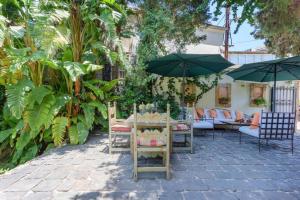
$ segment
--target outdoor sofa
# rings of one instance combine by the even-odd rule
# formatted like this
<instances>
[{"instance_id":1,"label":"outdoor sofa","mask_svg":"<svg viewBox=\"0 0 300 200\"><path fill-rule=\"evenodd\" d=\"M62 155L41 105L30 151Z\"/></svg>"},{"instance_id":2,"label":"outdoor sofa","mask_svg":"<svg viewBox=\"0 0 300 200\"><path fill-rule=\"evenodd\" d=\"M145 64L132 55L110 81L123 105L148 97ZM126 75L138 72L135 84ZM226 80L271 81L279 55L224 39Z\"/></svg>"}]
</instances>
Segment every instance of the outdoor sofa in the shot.
<instances>
[{"instance_id":1,"label":"outdoor sofa","mask_svg":"<svg viewBox=\"0 0 300 200\"><path fill-rule=\"evenodd\" d=\"M197 117L196 107L192 107L189 114L193 116L193 125L192 125L194 129L207 130L214 130L216 126L219 125L224 125L226 121L227 122L233 122L237 121L237 116L236 111L228 109L220 108L207 108L203 109L204 111L204 115L200 117ZM215 110L216 112L216 117L214 118L210 116L209 110ZM225 118L224 111L228 111L230 113L230 117ZM244 120L245 116L244 113L242 117ZM214 131L213 132L213 139L214 137Z\"/></svg>"},{"instance_id":2,"label":"outdoor sofa","mask_svg":"<svg viewBox=\"0 0 300 200\"><path fill-rule=\"evenodd\" d=\"M240 136L240 142L241 144L241 140L242 134L244 134L252 136L258 138L258 142L259 150L260 152L261 146L261 141L264 140L268 143L269 140L290 140L291 142L291 149L293 153L293 143L295 128L295 113L272 112L261 112L260 119L260 123L258 127L254 128L250 126L243 126L239 128Z\"/></svg>"}]
</instances>

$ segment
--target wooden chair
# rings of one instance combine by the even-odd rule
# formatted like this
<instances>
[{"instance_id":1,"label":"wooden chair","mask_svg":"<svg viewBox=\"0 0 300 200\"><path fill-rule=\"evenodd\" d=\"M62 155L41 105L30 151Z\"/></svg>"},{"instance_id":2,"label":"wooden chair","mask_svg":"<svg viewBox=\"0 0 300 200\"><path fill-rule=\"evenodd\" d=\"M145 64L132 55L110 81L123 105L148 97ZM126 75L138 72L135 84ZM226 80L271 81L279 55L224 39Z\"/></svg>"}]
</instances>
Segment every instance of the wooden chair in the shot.
<instances>
[{"instance_id":1,"label":"wooden chair","mask_svg":"<svg viewBox=\"0 0 300 200\"><path fill-rule=\"evenodd\" d=\"M109 153L118 152L131 151L131 140L132 130L131 126L130 126L125 123L125 119L117 119L116 112L116 104L114 101L113 105L113 107L109 101L108 108L109 128ZM117 140L122 138L123 140L124 138L130 140L125 142L128 143L124 145L124 142L120 141Z\"/></svg>"},{"instance_id":2,"label":"wooden chair","mask_svg":"<svg viewBox=\"0 0 300 200\"><path fill-rule=\"evenodd\" d=\"M183 151L191 151L189 152L193 153L193 136L192 119L188 119L184 120L177 120L178 124L172 126L172 134L171 134L173 145L172 144L173 150L174 152ZM182 142L173 141L176 136L184 136L184 141Z\"/></svg>"},{"instance_id":3,"label":"wooden chair","mask_svg":"<svg viewBox=\"0 0 300 200\"><path fill-rule=\"evenodd\" d=\"M134 120L133 143L133 152L134 162L133 177L136 182L138 178L138 173L143 172L166 172L166 178L169 179L170 177L170 107L168 103L167 108L167 113L160 113L162 114L154 113L147 113L141 114L137 113L136 104L134 104ZM138 163L139 155L147 153L161 153L163 156L163 162L162 166L148 166L139 166Z\"/></svg>"}]
</instances>

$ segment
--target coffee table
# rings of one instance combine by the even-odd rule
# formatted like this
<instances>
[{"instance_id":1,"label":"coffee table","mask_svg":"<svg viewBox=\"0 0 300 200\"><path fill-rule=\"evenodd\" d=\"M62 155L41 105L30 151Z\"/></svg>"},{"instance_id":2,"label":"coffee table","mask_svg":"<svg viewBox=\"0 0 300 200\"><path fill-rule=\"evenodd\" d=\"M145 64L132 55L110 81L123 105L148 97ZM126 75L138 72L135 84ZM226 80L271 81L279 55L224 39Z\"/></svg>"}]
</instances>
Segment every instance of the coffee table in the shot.
<instances>
[{"instance_id":1,"label":"coffee table","mask_svg":"<svg viewBox=\"0 0 300 200\"><path fill-rule=\"evenodd\" d=\"M234 129L234 127L238 127L238 128L242 126L249 126L252 124L249 122L243 122L227 121L223 121L221 120L219 121L223 123L223 126L225 126L225 129L233 131L235 131L239 129ZM242 133L238 131L237 132L239 135L239 140L241 144L241 135Z\"/></svg>"}]
</instances>

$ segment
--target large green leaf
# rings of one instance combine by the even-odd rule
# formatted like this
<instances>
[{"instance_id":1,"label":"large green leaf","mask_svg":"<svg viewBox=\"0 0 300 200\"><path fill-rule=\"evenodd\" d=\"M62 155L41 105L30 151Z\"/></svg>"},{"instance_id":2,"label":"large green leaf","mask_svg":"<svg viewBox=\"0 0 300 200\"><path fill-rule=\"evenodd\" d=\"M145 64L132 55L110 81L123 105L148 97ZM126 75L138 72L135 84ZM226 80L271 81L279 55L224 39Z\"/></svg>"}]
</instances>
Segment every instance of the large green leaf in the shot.
<instances>
[{"instance_id":1,"label":"large green leaf","mask_svg":"<svg viewBox=\"0 0 300 200\"><path fill-rule=\"evenodd\" d=\"M52 119L53 114L51 114L51 110L56 101L54 95L50 94L45 97L40 105L34 105L32 109L26 110L24 113L24 122L28 124L30 124L29 125L31 129L31 134L32 138L35 138L39 132L42 127L42 126L49 127L50 120Z\"/></svg>"},{"instance_id":2,"label":"large green leaf","mask_svg":"<svg viewBox=\"0 0 300 200\"><path fill-rule=\"evenodd\" d=\"M98 111L100 112L104 119L107 119L107 109L106 105L101 102L100 102L96 100L97 101L93 101L88 103L89 105L94 107L97 108Z\"/></svg>"},{"instance_id":3,"label":"large green leaf","mask_svg":"<svg viewBox=\"0 0 300 200\"><path fill-rule=\"evenodd\" d=\"M1 143L12 135L13 131L13 129L8 129L6 130L0 131L0 143Z\"/></svg>"},{"instance_id":4,"label":"large green leaf","mask_svg":"<svg viewBox=\"0 0 300 200\"><path fill-rule=\"evenodd\" d=\"M107 82L101 87L100 88L102 91L107 92L111 91L118 83L118 79L117 79Z\"/></svg>"},{"instance_id":5,"label":"large green leaf","mask_svg":"<svg viewBox=\"0 0 300 200\"><path fill-rule=\"evenodd\" d=\"M86 140L88 136L89 132L88 130L82 122L80 122L77 124L78 136L79 144L81 144L85 143Z\"/></svg>"},{"instance_id":6,"label":"large green leaf","mask_svg":"<svg viewBox=\"0 0 300 200\"><path fill-rule=\"evenodd\" d=\"M23 152L22 157L20 159L19 163L25 163L27 161L32 159L37 155L38 151L38 145L36 144L34 144L31 146Z\"/></svg>"},{"instance_id":7,"label":"large green leaf","mask_svg":"<svg viewBox=\"0 0 300 200\"><path fill-rule=\"evenodd\" d=\"M61 95L57 97L56 98L55 104L51 107L51 108L49 112L49 115L45 122L45 129L48 129L50 126L54 118L66 104L68 102L71 100L70 96L66 95Z\"/></svg>"},{"instance_id":8,"label":"large green leaf","mask_svg":"<svg viewBox=\"0 0 300 200\"><path fill-rule=\"evenodd\" d=\"M93 122L94 124L95 114L95 109L94 107L89 105L90 104L83 103L81 106L82 110L83 109L85 121L86 126L88 129L92 128Z\"/></svg>"},{"instance_id":9,"label":"large green leaf","mask_svg":"<svg viewBox=\"0 0 300 200\"><path fill-rule=\"evenodd\" d=\"M95 86L88 81L84 81L83 84L83 85L92 91L93 91L94 94L102 100L103 98L104 100L104 93L99 87Z\"/></svg>"},{"instance_id":10,"label":"large green leaf","mask_svg":"<svg viewBox=\"0 0 300 200\"><path fill-rule=\"evenodd\" d=\"M12 161L12 162L16 164L22 155L23 151L23 150L31 140L30 134L26 132L23 132L17 140L16 147L16 149L13 156Z\"/></svg>"},{"instance_id":11,"label":"large green leaf","mask_svg":"<svg viewBox=\"0 0 300 200\"><path fill-rule=\"evenodd\" d=\"M52 93L52 91L46 87L44 86L38 86L40 87L33 88L31 92L29 93L27 98L28 104L32 106L36 103L41 104L45 96L46 96Z\"/></svg>"},{"instance_id":12,"label":"large green leaf","mask_svg":"<svg viewBox=\"0 0 300 200\"><path fill-rule=\"evenodd\" d=\"M7 104L10 110L12 115L18 119L20 119L25 107L25 100L26 92L28 92L32 87L33 89L33 83L30 81L26 79L23 79L16 84L7 86L7 92L6 90L7 96Z\"/></svg>"},{"instance_id":13,"label":"large green leaf","mask_svg":"<svg viewBox=\"0 0 300 200\"><path fill-rule=\"evenodd\" d=\"M68 124L68 118L64 117L57 117L53 120L52 131L52 137L54 141L55 146L59 146L61 145L63 141L66 128L66 127Z\"/></svg>"},{"instance_id":14,"label":"large green leaf","mask_svg":"<svg viewBox=\"0 0 300 200\"><path fill-rule=\"evenodd\" d=\"M77 131L77 126L74 125L69 128L69 133L70 143L73 144L78 144L79 140L78 129Z\"/></svg>"},{"instance_id":15,"label":"large green leaf","mask_svg":"<svg viewBox=\"0 0 300 200\"><path fill-rule=\"evenodd\" d=\"M65 70L66 70L70 77L71 77L72 81L76 81L76 79L82 75L84 75L85 74L84 69L83 69L81 64L76 62L73 62L68 61L64 62L63 66Z\"/></svg>"}]
</instances>

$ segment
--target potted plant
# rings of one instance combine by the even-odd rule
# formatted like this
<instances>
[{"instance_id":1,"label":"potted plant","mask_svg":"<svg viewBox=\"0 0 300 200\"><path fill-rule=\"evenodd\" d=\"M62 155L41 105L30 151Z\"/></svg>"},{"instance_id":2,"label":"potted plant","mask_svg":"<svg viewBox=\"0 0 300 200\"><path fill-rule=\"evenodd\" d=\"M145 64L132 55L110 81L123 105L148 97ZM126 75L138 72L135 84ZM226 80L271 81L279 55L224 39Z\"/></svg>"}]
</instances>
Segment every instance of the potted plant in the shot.
<instances>
[{"instance_id":1,"label":"potted plant","mask_svg":"<svg viewBox=\"0 0 300 200\"><path fill-rule=\"evenodd\" d=\"M227 97L221 97L218 99L219 103L220 104L225 105L229 103L229 98Z\"/></svg>"},{"instance_id":2,"label":"potted plant","mask_svg":"<svg viewBox=\"0 0 300 200\"><path fill-rule=\"evenodd\" d=\"M253 102L256 106L265 106L266 104L266 100L262 97L261 97L254 99Z\"/></svg>"},{"instance_id":3,"label":"potted plant","mask_svg":"<svg viewBox=\"0 0 300 200\"><path fill-rule=\"evenodd\" d=\"M196 94L189 94L185 96L185 102L191 104L193 104L196 100Z\"/></svg>"}]
</instances>

